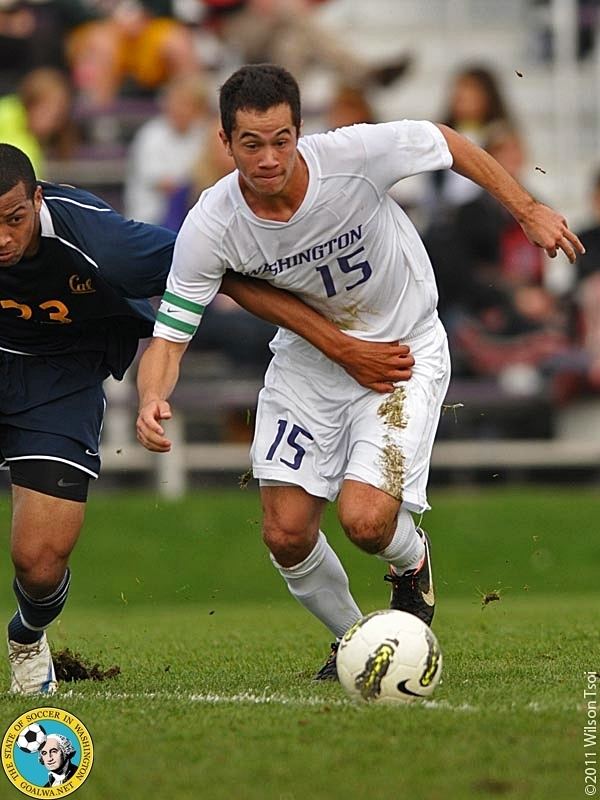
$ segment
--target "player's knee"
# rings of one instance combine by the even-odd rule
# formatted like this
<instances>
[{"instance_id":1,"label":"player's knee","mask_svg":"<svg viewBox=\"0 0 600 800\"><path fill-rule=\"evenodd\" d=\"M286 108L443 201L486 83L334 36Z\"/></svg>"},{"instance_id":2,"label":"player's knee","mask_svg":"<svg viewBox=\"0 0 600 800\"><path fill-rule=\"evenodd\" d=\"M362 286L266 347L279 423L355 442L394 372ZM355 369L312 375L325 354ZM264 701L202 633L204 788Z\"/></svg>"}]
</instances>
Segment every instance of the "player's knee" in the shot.
<instances>
[{"instance_id":1,"label":"player's knee","mask_svg":"<svg viewBox=\"0 0 600 800\"><path fill-rule=\"evenodd\" d=\"M68 561L68 553L58 552L51 548L29 548L25 549L13 549L11 556L16 576L27 592L33 596L44 596L53 591L64 575Z\"/></svg>"},{"instance_id":2,"label":"player's knee","mask_svg":"<svg viewBox=\"0 0 600 800\"><path fill-rule=\"evenodd\" d=\"M349 539L362 550L368 553L378 553L386 546L390 526L387 518L378 514L376 510L371 512L362 510L360 513L347 515L341 519L341 523Z\"/></svg>"},{"instance_id":3,"label":"player's knee","mask_svg":"<svg viewBox=\"0 0 600 800\"><path fill-rule=\"evenodd\" d=\"M299 563L305 559L314 545L309 533L305 530L291 526L265 522L263 526L263 540L274 558L280 565L288 567Z\"/></svg>"}]
</instances>

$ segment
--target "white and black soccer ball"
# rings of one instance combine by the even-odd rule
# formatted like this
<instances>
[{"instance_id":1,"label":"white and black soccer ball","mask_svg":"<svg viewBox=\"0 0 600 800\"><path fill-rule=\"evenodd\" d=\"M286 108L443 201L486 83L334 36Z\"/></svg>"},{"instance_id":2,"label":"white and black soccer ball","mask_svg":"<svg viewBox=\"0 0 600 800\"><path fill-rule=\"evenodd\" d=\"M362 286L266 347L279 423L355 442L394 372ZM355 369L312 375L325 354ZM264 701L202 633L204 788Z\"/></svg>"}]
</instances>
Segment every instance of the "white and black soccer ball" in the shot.
<instances>
[{"instance_id":1,"label":"white and black soccer ball","mask_svg":"<svg viewBox=\"0 0 600 800\"><path fill-rule=\"evenodd\" d=\"M429 627L416 616L397 610L380 610L365 616L351 627L341 640L337 654L337 670L341 684L351 697L369 702L411 702L417 699L430 697L440 679L442 668L442 655L437 639Z\"/></svg>"},{"instance_id":2,"label":"white and black soccer ball","mask_svg":"<svg viewBox=\"0 0 600 800\"><path fill-rule=\"evenodd\" d=\"M37 753L46 741L47 735L45 729L39 723L33 723L24 729L19 735L17 739L17 746L23 751L30 754Z\"/></svg>"}]
</instances>

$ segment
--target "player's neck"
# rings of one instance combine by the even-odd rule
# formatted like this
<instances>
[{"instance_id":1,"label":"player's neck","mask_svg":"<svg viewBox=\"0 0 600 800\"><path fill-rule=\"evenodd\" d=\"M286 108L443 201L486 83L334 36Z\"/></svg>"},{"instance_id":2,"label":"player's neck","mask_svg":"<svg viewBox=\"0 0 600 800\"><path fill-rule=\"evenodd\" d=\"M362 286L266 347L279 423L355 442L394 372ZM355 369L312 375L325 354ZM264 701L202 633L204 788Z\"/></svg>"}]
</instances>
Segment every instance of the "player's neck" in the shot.
<instances>
[{"instance_id":1,"label":"player's neck","mask_svg":"<svg viewBox=\"0 0 600 800\"><path fill-rule=\"evenodd\" d=\"M309 180L308 167L302 155L298 152L294 169L289 180L282 191L275 195L265 195L257 192L240 177L240 187L245 200L252 211L257 217L268 220L284 222L288 222L300 207L305 197L308 187Z\"/></svg>"}]
</instances>

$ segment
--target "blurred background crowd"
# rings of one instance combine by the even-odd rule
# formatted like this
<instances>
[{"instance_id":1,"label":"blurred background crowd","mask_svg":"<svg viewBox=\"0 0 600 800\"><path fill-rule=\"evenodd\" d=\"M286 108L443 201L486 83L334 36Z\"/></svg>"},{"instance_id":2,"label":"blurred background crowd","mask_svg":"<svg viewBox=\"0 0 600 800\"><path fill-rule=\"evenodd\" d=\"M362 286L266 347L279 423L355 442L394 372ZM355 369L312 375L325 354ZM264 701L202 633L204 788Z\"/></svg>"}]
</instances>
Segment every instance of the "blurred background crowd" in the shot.
<instances>
[{"instance_id":1,"label":"blurred background crowd","mask_svg":"<svg viewBox=\"0 0 600 800\"><path fill-rule=\"evenodd\" d=\"M72 183L99 194L128 216L177 229L201 191L233 168L217 138L217 87L242 63L274 61L292 70L304 90L305 134L356 123L403 118L425 118L449 124L485 148L540 199L564 212L588 250L573 269L562 256L551 262L529 242L505 210L470 182L449 171L406 180L392 191L423 235L438 277L441 314L451 337L454 377L447 405L461 411L443 419L441 437L554 437L600 402L600 105L600 57L595 37L600 21L600 0L370 0L186 0L0 0L0 140L16 144L30 155L40 178ZM272 327L252 318L220 295L209 308L186 364L191 406L195 388L223 378L251 381L248 394L231 386L218 431L199 435L242 441L251 435L244 413L268 363Z\"/></svg>"}]
</instances>

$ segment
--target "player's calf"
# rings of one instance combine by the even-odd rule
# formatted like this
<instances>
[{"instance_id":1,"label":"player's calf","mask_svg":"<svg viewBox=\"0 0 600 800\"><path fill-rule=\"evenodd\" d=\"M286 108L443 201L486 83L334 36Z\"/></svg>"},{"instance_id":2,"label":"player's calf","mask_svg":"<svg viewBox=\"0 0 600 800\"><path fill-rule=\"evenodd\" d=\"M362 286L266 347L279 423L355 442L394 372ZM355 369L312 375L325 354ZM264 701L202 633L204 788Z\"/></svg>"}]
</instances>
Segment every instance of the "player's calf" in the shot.
<instances>
[{"instance_id":1,"label":"player's calf","mask_svg":"<svg viewBox=\"0 0 600 800\"><path fill-rule=\"evenodd\" d=\"M68 568L58 586L47 596L40 598L33 598L24 590L19 580L15 578L13 586L19 608L8 624L8 639L9 661L11 672L11 692L24 694L45 693L53 693L57 687L51 655L44 630L60 614L66 602L70 584L70 572Z\"/></svg>"}]
</instances>

